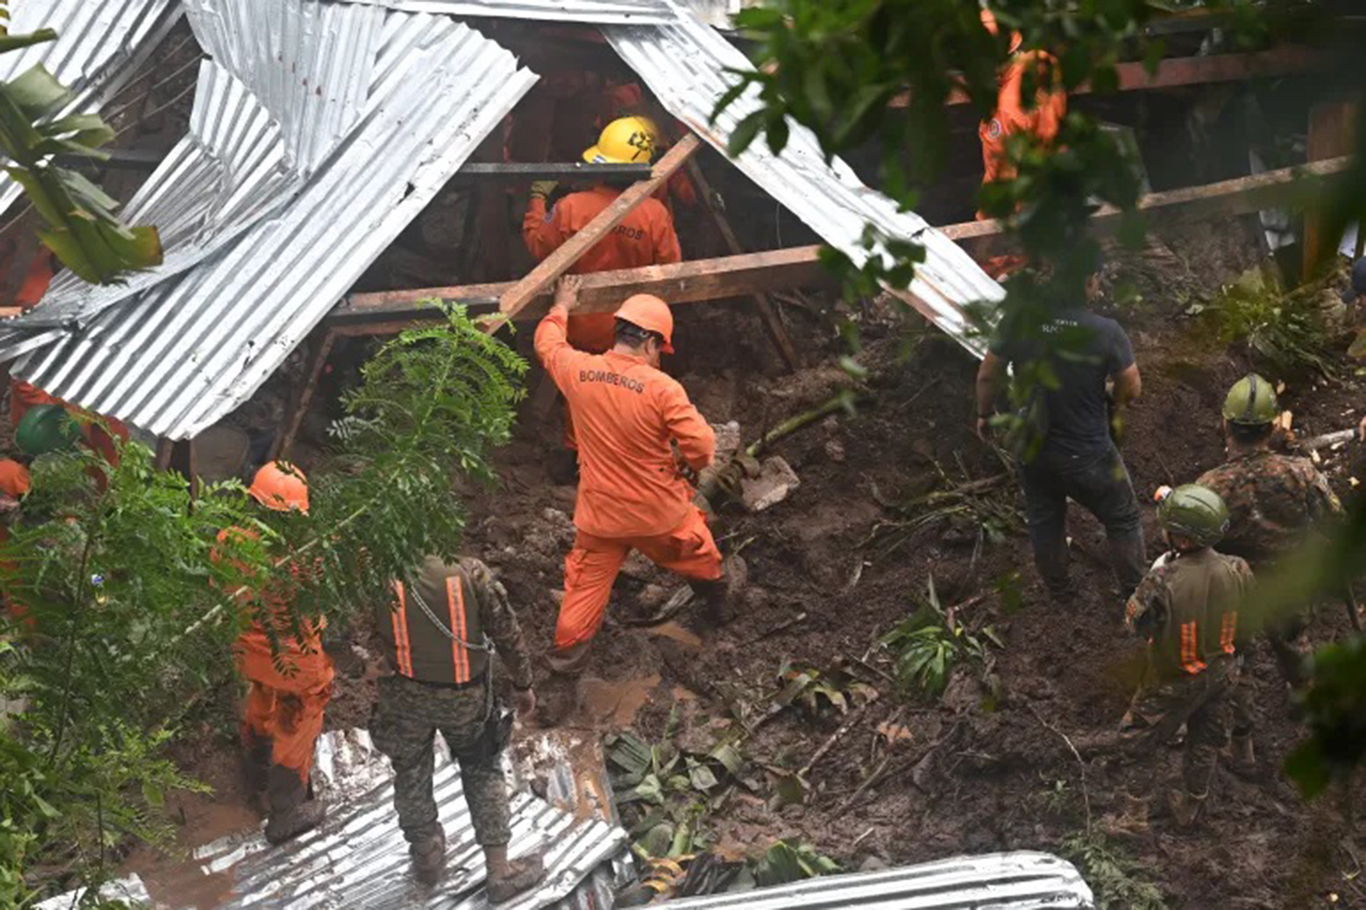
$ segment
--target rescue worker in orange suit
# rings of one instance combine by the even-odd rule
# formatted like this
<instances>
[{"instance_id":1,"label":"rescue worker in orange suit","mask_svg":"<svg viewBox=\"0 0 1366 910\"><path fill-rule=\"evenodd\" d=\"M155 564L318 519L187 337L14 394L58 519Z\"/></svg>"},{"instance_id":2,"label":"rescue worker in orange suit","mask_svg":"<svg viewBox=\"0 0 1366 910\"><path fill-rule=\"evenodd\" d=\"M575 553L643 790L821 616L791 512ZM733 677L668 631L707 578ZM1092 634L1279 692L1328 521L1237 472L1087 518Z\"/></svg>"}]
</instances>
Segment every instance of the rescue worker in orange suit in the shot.
<instances>
[{"instance_id":1,"label":"rescue worker in orange suit","mask_svg":"<svg viewBox=\"0 0 1366 910\"><path fill-rule=\"evenodd\" d=\"M729 618L731 594L743 576L743 564L735 557L723 572L723 560L701 510L692 502L693 490L684 473L702 471L714 461L715 432L689 400L680 383L659 370L661 354L672 353L673 320L666 302L643 293L627 299L615 315L615 344L609 352L597 355L575 350L567 340L570 312L556 304L536 329L535 350L575 415L582 471L574 518L578 535L566 561L563 595L550 660L551 669L573 682L602 623L615 578L632 548L689 580L713 623L722 624ZM551 723L573 705L546 706Z\"/></svg>"},{"instance_id":2,"label":"rescue worker in orange suit","mask_svg":"<svg viewBox=\"0 0 1366 910\"><path fill-rule=\"evenodd\" d=\"M303 635L295 635L292 620L288 615L290 594L273 586L255 593L267 610L234 643L235 662L248 687L242 728L245 776L254 798L264 797L270 807L264 835L271 844L279 844L316 827L323 819L326 807L309 796L309 779L316 741L322 730L324 710L330 698L334 671L332 659L323 651L321 624L303 623ZM307 479L295 468L270 461L257 472L248 493L265 508L273 510L309 512ZM260 620L268 616L274 624L283 668L278 667L268 634ZM220 541L234 534L251 536L253 532L230 527L219 534Z\"/></svg>"},{"instance_id":3,"label":"rescue worker in orange suit","mask_svg":"<svg viewBox=\"0 0 1366 910\"><path fill-rule=\"evenodd\" d=\"M979 127L984 163L983 184L1014 179L1015 171L1008 161L1007 142L1011 136L1029 132L1045 143L1051 143L1057 136L1067 111L1067 96L1062 90L1037 89L1033 105L1026 105L1022 95L1029 69L1034 68L1035 84L1042 85L1049 76L1055 58L1043 51L1020 52L1023 37L1017 32L1011 32L1010 58L1000 74L997 107L991 118L983 121ZM982 10L982 23L993 36L999 34L999 27L993 14L988 10ZM979 211L976 218L983 220L990 217Z\"/></svg>"},{"instance_id":4,"label":"rescue worker in orange suit","mask_svg":"<svg viewBox=\"0 0 1366 910\"><path fill-rule=\"evenodd\" d=\"M644 199L627 218L580 258L568 271L581 274L681 262L681 247L668 208L656 198ZM599 184L588 189L563 196L547 211L547 200L558 184L550 180L532 183L531 198L523 223L523 234L528 250L537 260L545 259L614 202L630 181L623 185ZM582 158L589 163L652 163L659 147L659 136L654 124L644 117L626 117L613 121L602 131L598 143L585 151ZM579 350L597 354L605 353L615 345L614 320L610 313L570 316L568 342Z\"/></svg>"}]
</instances>

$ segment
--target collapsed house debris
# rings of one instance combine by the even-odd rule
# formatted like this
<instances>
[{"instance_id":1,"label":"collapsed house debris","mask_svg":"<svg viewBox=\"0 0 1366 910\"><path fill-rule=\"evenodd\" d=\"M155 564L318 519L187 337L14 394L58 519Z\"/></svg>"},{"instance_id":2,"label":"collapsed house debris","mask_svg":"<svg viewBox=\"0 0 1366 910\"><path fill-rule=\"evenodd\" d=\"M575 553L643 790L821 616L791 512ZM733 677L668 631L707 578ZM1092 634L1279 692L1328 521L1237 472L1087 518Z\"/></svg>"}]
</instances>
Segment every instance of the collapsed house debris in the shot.
<instances>
[{"instance_id":1,"label":"collapsed house debris","mask_svg":"<svg viewBox=\"0 0 1366 910\"><path fill-rule=\"evenodd\" d=\"M105 98L183 12L202 51L186 135L164 156L126 157L133 167L158 162L127 208L127 218L160 227L167 262L116 287L92 288L59 276L41 306L0 325L0 359L12 360L14 374L72 402L123 420L190 455L180 466L206 479L237 476L255 442L223 423L272 378L288 374L291 395L269 414L270 455L293 456L335 351L349 338L391 334L430 316L417 302L436 297L526 323L557 301L577 301L580 313L611 311L633 293L655 293L673 304L748 300L787 371L800 371L805 353L788 335L773 292L831 286L815 238L861 262L864 226L927 245L927 259L901 298L960 348L980 358L984 340L971 328L967 306L998 301L1004 292L973 259L974 244L999 237L1001 226L984 220L934 227L866 185L848 162L825 161L812 135L796 128L782 155L758 143L734 161L735 169L807 230L790 246L745 248L697 161L725 148L738 122L757 103L751 94L711 123L712 106L728 85L726 71L751 64L715 26L716 3L637 0L142 0L118 5L130 18L116 47L90 52L81 104ZM832 474L847 470L889 511L867 448L809 394L797 396L821 431L792 451L764 452L774 414L743 412L743 431L769 430L745 452L741 422L718 427L718 464L736 467L727 489L746 520L810 508L810 522L784 524L769 561L800 567L820 582L814 590L785 580L748 596L754 626L702 671L697 638L679 626L659 633L667 674L646 672L641 694L681 680L678 703L703 697L736 708L740 652L793 631L816 639L809 598L869 591L872 563L851 530L861 520L878 532L877 506L844 500L809 505ZM481 875L453 765L438 751L437 795L453 839L454 873L440 896L412 897L384 761L357 732L327 734L319 745L319 777L345 809L310 837L273 849L254 831L198 848L193 873L231 880L212 907L482 907ZM479 153L500 144L499 128L540 79L538 60L515 54L520 33L501 25L589 27L686 130L653 166L493 161ZM366 274L445 187L494 187L479 202L505 219L513 185L591 176L637 181L573 242L525 275L457 276L458 285L423 287L365 284ZM1046 853L994 853L1008 837L979 819L970 839L932 841L936 857L973 849L984 855L790 885L759 895L719 895L686 901L679 907L897 906L1041 908L1090 907L1093 896L1073 865ZM595 737L587 744L522 743L521 781L537 781L536 796L517 796L515 853L533 840L553 843L548 883L515 906L607 907L629 855ZM584 275L567 274L578 256L678 173L692 177L727 255ZM995 728L970 732L889 711L880 727L926 751L911 765L873 736L868 768L811 817L885 796L888 777L908 777L926 794L941 790L940 744L954 743L953 767L997 775L1022 738L994 747ZM488 515L479 544L517 569L527 604L554 588L558 560L575 536L563 488L545 491L525 516ZM1139 209L1166 224L1255 213L1278 201L1304 168L1281 168L1201 186L1151 193ZM966 505L954 513L920 516L945 550L968 541L937 578L951 618L984 602L983 541L1002 529ZM1126 63L1121 89L1181 86L1310 69L1313 55L1282 50L1165 61L1154 76ZM652 623L662 624L693 596L644 560L623 570ZM180 910L163 886L131 876L109 887L133 905ZM937 411L905 457L945 475ZM797 777L804 777L869 711L826 724L836 728ZM878 685L894 683L883 663L869 663L880 633L875 629L857 670ZM810 731L784 730L780 763L809 747ZM959 704L996 704L997 693L959 684L953 696ZM1346 171L1347 159L1324 157L1306 169L1328 180ZM972 475L960 459L966 489L997 488L1004 474ZM768 395L770 387L728 377L739 397ZM1105 208L1094 215L1102 232L1118 228L1120 213ZM629 724L638 710L617 700L605 714ZM483 229L479 206L467 199L461 216ZM1054 683L1045 679L1023 696L1048 698ZM856 845L868 834L840 829L837 836ZM721 683L714 690L692 682L708 673ZM197 444L215 456L195 464Z\"/></svg>"}]
</instances>

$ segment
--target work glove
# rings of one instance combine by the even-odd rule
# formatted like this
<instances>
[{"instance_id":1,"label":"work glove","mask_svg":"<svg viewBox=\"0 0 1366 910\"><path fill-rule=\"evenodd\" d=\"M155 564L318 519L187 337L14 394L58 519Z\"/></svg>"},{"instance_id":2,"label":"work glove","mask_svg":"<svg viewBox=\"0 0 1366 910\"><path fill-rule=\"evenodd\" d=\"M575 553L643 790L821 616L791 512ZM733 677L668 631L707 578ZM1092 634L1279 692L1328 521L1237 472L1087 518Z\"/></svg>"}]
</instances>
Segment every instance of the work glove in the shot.
<instances>
[{"instance_id":1,"label":"work glove","mask_svg":"<svg viewBox=\"0 0 1366 910\"><path fill-rule=\"evenodd\" d=\"M548 199L553 193L559 184L555 181L547 180L532 182L530 194L532 198Z\"/></svg>"}]
</instances>

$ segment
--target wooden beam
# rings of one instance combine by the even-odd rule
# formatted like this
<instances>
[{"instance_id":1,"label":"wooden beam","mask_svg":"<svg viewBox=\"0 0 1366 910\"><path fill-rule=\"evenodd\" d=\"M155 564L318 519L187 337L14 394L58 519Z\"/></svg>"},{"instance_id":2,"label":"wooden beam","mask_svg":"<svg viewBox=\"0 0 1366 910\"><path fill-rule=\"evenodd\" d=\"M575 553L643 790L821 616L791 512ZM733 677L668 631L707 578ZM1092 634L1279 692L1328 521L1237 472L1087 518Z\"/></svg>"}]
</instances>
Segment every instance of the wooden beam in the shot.
<instances>
[{"instance_id":1,"label":"wooden beam","mask_svg":"<svg viewBox=\"0 0 1366 910\"><path fill-rule=\"evenodd\" d=\"M795 371L800 367L800 361L795 348L776 310L766 294L760 291L751 295L766 331L788 370ZM725 215L712 202L712 189L695 158L688 162L689 173L712 219L726 246L732 254L742 254L744 250Z\"/></svg>"},{"instance_id":2,"label":"wooden beam","mask_svg":"<svg viewBox=\"0 0 1366 910\"><path fill-rule=\"evenodd\" d=\"M271 460L282 458L289 461L292 457L294 445L311 402L322 377L330 352L339 333L334 329L322 327L312 335L317 346L311 355L304 385L299 389L293 391L287 413L287 421L284 430L275 440L269 454ZM394 332L402 331L402 326ZM410 320L403 327L410 324Z\"/></svg>"},{"instance_id":3,"label":"wooden beam","mask_svg":"<svg viewBox=\"0 0 1366 910\"><path fill-rule=\"evenodd\" d=\"M783 287L834 286L835 280L819 259L820 246L808 246L672 264L573 276L574 292L579 296L578 312L611 312L630 294L650 293L676 304L740 297ZM1304 177L1333 178L1347 170L1349 159L1339 158L1206 185L1151 194L1140 200L1139 210L1151 219L1160 219L1162 224L1244 214L1287 203ZM340 334L378 334L373 323L386 321L396 332L416 319L431 318L431 311L415 308L416 301L433 298L490 306L514 285L507 283L356 294L348 297L327 317L327 324ZM974 221L937 227L941 234L962 244L997 237L1003 230L997 221ZM551 293L539 293L516 315L520 320L540 317L551 305ZM1121 221L1121 212L1105 206L1092 217L1101 233L1113 232Z\"/></svg>"},{"instance_id":4,"label":"wooden beam","mask_svg":"<svg viewBox=\"0 0 1366 910\"><path fill-rule=\"evenodd\" d=\"M1351 154L1353 145L1353 127L1356 105L1350 101L1332 101L1313 104L1309 111L1306 156L1312 163ZM1325 262L1335 261L1331 250L1325 249L1324 213L1321 206L1306 211L1304 223L1303 258L1303 275L1306 279L1315 275Z\"/></svg>"},{"instance_id":5,"label":"wooden beam","mask_svg":"<svg viewBox=\"0 0 1366 910\"><path fill-rule=\"evenodd\" d=\"M1314 49L1297 45L1288 45L1258 52L1168 58L1161 60L1151 76L1142 62L1128 62L1115 65L1119 92L1172 89L1186 86L1227 82L1286 75L1310 71L1324 64L1325 56ZM949 105L965 104L970 100L964 92L953 92L947 101ZM910 98L906 92L891 100L891 107L906 107ZM1094 89L1087 83L1069 91L1069 96L1088 94Z\"/></svg>"},{"instance_id":6,"label":"wooden beam","mask_svg":"<svg viewBox=\"0 0 1366 910\"><path fill-rule=\"evenodd\" d=\"M642 202L651 195L681 167L700 146L700 139L689 133L654 165L650 179L633 184L583 228L547 257L500 298L500 311L509 319L516 318L525 307L546 291L588 251L610 231L621 223Z\"/></svg>"}]
</instances>

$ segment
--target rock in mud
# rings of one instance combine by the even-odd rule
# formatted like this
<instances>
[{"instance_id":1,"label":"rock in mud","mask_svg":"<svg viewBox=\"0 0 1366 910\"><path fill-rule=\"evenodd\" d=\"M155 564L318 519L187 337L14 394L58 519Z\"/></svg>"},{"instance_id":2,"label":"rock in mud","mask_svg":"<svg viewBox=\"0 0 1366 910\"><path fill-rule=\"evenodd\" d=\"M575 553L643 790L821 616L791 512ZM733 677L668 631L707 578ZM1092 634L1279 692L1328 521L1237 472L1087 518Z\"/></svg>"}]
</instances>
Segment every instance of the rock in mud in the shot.
<instances>
[{"instance_id":1,"label":"rock in mud","mask_svg":"<svg viewBox=\"0 0 1366 910\"><path fill-rule=\"evenodd\" d=\"M791 492L800 485L800 479L790 465L781 456L772 456L763 462L759 476L754 478L745 478L742 482L742 501L745 508L752 512L763 511L785 500Z\"/></svg>"}]
</instances>

